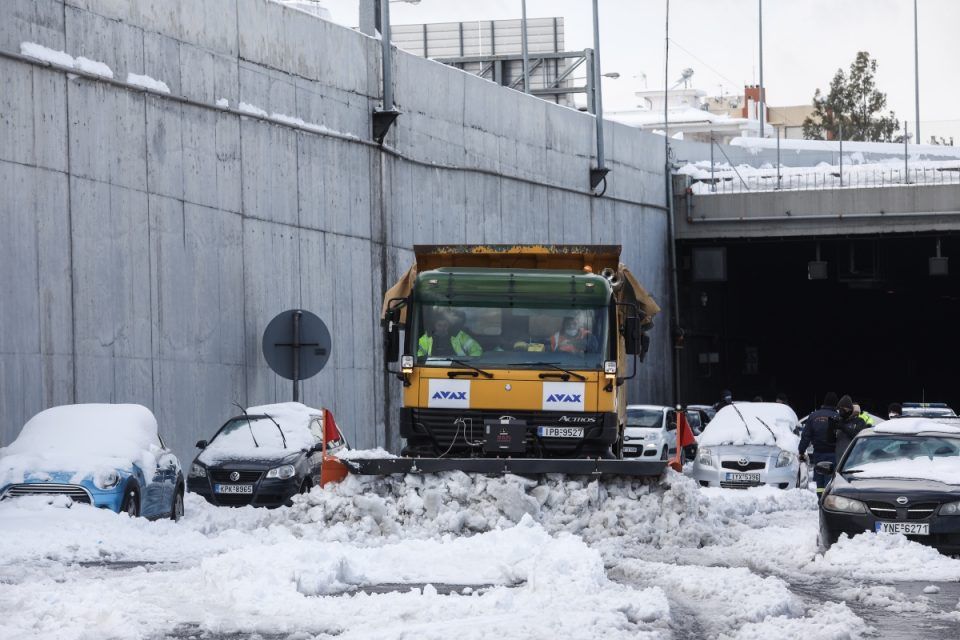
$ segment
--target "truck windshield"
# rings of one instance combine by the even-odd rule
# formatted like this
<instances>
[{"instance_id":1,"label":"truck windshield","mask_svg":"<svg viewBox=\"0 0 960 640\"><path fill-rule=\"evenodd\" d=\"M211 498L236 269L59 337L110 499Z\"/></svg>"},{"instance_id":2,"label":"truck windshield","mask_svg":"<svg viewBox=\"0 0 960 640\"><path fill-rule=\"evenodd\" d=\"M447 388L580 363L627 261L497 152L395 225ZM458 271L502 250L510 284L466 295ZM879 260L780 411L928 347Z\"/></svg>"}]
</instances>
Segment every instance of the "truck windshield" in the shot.
<instances>
[{"instance_id":1,"label":"truck windshield","mask_svg":"<svg viewBox=\"0 0 960 640\"><path fill-rule=\"evenodd\" d=\"M451 367L451 360L459 360L478 367L493 368L517 367L546 368L541 363L547 362L566 369L599 369L608 357L608 307L559 308L555 307L524 308L520 307L423 305L414 313L413 344L419 365Z\"/></svg>"}]
</instances>

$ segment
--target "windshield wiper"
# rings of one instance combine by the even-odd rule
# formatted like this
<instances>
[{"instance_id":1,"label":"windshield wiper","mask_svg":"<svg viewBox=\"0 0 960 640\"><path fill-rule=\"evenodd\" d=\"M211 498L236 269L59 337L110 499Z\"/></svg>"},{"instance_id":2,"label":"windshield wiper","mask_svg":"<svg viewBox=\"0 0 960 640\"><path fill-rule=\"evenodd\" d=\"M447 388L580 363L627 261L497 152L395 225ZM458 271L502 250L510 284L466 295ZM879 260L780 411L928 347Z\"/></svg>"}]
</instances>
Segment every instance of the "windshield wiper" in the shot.
<instances>
[{"instance_id":1,"label":"windshield wiper","mask_svg":"<svg viewBox=\"0 0 960 640\"><path fill-rule=\"evenodd\" d=\"M474 371L487 378L492 378L495 376L488 371L484 370L466 362L458 359L446 358L430 358L430 360L444 360L465 367ZM448 372L448 377L455 377L458 375L463 375L463 372Z\"/></svg>"},{"instance_id":2,"label":"windshield wiper","mask_svg":"<svg viewBox=\"0 0 960 640\"><path fill-rule=\"evenodd\" d=\"M731 403L730 406L734 407L734 409L737 413L743 423L748 435L748 436L752 438L752 434L750 430L746 420L740 411L736 406L736 403Z\"/></svg>"},{"instance_id":3,"label":"windshield wiper","mask_svg":"<svg viewBox=\"0 0 960 640\"><path fill-rule=\"evenodd\" d=\"M554 363L548 362L539 362L529 365L532 366L546 366L562 372L569 377L571 376L582 381L588 380L585 376L561 367ZM540 378L548 377L550 374L540 374Z\"/></svg>"},{"instance_id":4,"label":"windshield wiper","mask_svg":"<svg viewBox=\"0 0 960 640\"><path fill-rule=\"evenodd\" d=\"M861 473L865 470L861 469L852 469L850 470L844 470L839 472L839 473L844 474L854 474Z\"/></svg>"},{"instance_id":5,"label":"windshield wiper","mask_svg":"<svg viewBox=\"0 0 960 640\"><path fill-rule=\"evenodd\" d=\"M284 433L282 429L278 423L268 414L264 414L267 418L271 420L276 426L281 436L283 444L283 448L286 449L287 445Z\"/></svg>"},{"instance_id":6,"label":"windshield wiper","mask_svg":"<svg viewBox=\"0 0 960 640\"><path fill-rule=\"evenodd\" d=\"M242 411L243 414L246 419L249 431L255 445L255 447L259 448L259 445L255 437L249 417L245 408L235 401L233 404Z\"/></svg>"}]
</instances>

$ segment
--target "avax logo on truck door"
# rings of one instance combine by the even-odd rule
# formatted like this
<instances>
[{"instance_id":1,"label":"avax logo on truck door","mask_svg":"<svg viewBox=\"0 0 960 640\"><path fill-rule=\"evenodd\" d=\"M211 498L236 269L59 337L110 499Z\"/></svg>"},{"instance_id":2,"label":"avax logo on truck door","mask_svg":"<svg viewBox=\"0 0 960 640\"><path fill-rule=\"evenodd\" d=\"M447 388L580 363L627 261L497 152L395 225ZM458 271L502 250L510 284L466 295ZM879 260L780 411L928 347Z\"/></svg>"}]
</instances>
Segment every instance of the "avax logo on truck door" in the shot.
<instances>
[{"instance_id":1,"label":"avax logo on truck door","mask_svg":"<svg viewBox=\"0 0 960 640\"><path fill-rule=\"evenodd\" d=\"M445 408L469 408L470 380L452 380L430 379L428 391L428 407Z\"/></svg>"},{"instance_id":2,"label":"avax logo on truck door","mask_svg":"<svg viewBox=\"0 0 960 640\"><path fill-rule=\"evenodd\" d=\"M543 396L542 409L548 411L585 411L585 384L581 382L543 382Z\"/></svg>"}]
</instances>

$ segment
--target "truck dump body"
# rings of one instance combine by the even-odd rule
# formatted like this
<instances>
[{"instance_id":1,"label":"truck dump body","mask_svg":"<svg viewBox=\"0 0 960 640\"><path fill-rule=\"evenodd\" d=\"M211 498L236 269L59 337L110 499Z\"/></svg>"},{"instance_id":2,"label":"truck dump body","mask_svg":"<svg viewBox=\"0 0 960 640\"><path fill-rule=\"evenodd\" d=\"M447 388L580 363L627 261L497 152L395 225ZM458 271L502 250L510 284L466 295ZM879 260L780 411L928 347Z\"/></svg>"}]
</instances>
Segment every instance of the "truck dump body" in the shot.
<instances>
[{"instance_id":1,"label":"truck dump body","mask_svg":"<svg viewBox=\"0 0 960 640\"><path fill-rule=\"evenodd\" d=\"M659 475L666 461L618 461L625 419L626 393L621 385L635 373L642 331L650 327L659 307L625 267L619 263L619 246L416 246L416 263L384 297L383 319L386 330L388 361L396 361L400 346L399 329L403 329L401 368L397 375L403 380L403 405L399 415L399 433L405 442L402 459L354 461L350 469L386 473L457 469L483 472Z\"/></svg>"}]
</instances>

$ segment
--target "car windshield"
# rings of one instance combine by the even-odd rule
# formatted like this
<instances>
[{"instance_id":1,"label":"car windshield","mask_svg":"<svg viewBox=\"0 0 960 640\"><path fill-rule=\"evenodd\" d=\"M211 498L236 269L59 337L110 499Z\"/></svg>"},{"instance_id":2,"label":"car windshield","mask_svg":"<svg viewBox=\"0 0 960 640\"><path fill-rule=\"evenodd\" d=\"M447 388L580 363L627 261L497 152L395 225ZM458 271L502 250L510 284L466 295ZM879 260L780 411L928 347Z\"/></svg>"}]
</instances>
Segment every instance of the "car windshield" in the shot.
<instances>
[{"instance_id":1,"label":"car windshield","mask_svg":"<svg viewBox=\"0 0 960 640\"><path fill-rule=\"evenodd\" d=\"M632 409L628 408L627 413L627 427L652 428L660 428L662 425L663 411L654 409Z\"/></svg>"},{"instance_id":2,"label":"car windshield","mask_svg":"<svg viewBox=\"0 0 960 640\"><path fill-rule=\"evenodd\" d=\"M290 443L285 443L280 430L272 420L263 416L252 416L249 420L243 416L232 419L223 427L209 444L207 448L213 450L245 450L259 448L288 448Z\"/></svg>"},{"instance_id":3,"label":"car windshield","mask_svg":"<svg viewBox=\"0 0 960 640\"><path fill-rule=\"evenodd\" d=\"M476 367L499 368L509 367L553 368L598 370L608 357L607 307L570 308L566 307L466 306L442 306L422 305L413 316L412 340L418 363L429 366L447 367L457 360Z\"/></svg>"},{"instance_id":4,"label":"car windshield","mask_svg":"<svg viewBox=\"0 0 960 640\"><path fill-rule=\"evenodd\" d=\"M870 477L885 477L927 479L960 485L960 438L941 436L911 435L888 435L856 438L841 470L842 473L855 473L857 478Z\"/></svg>"}]
</instances>

